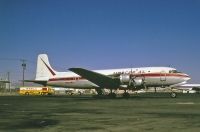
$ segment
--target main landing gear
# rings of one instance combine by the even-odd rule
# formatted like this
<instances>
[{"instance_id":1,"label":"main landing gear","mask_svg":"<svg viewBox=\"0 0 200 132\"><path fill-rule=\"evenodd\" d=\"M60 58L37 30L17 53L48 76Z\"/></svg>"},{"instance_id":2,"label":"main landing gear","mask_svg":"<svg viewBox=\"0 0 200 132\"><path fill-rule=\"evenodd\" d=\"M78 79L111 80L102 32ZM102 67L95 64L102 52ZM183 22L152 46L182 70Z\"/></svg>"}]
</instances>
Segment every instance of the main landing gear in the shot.
<instances>
[{"instance_id":1,"label":"main landing gear","mask_svg":"<svg viewBox=\"0 0 200 132\"><path fill-rule=\"evenodd\" d=\"M111 89L109 94L106 95L103 89L96 89L97 93L98 94L93 97L104 98L116 98L116 96L117 96L115 92L114 93L112 89Z\"/></svg>"},{"instance_id":2,"label":"main landing gear","mask_svg":"<svg viewBox=\"0 0 200 132\"><path fill-rule=\"evenodd\" d=\"M123 98L130 98L130 94L129 93L125 91L122 95Z\"/></svg>"},{"instance_id":3,"label":"main landing gear","mask_svg":"<svg viewBox=\"0 0 200 132\"><path fill-rule=\"evenodd\" d=\"M116 98L116 94L112 92L108 94L108 97L112 98Z\"/></svg>"},{"instance_id":4,"label":"main landing gear","mask_svg":"<svg viewBox=\"0 0 200 132\"><path fill-rule=\"evenodd\" d=\"M112 91L114 90L112 89L110 89L110 93L106 95L105 94L103 91L103 89L96 89L98 95L93 96L95 97L106 98L112 98L113 99L117 97L116 93ZM130 94L125 90L123 94L122 93L122 97L127 99L130 98Z\"/></svg>"}]
</instances>

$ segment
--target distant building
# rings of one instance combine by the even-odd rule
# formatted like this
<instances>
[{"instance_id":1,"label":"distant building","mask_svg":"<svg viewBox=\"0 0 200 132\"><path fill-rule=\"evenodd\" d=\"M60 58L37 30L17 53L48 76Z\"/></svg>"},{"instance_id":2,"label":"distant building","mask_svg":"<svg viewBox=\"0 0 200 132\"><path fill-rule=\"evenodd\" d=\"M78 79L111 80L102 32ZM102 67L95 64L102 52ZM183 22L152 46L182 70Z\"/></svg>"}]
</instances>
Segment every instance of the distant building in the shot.
<instances>
[{"instance_id":1,"label":"distant building","mask_svg":"<svg viewBox=\"0 0 200 132\"><path fill-rule=\"evenodd\" d=\"M6 90L10 89L10 82L5 80L0 80L0 91Z\"/></svg>"},{"instance_id":2,"label":"distant building","mask_svg":"<svg viewBox=\"0 0 200 132\"><path fill-rule=\"evenodd\" d=\"M4 91L9 90L11 85L10 86L10 81L8 81L9 79L7 78L9 78L7 74L1 74L0 79L0 91Z\"/></svg>"}]
</instances>

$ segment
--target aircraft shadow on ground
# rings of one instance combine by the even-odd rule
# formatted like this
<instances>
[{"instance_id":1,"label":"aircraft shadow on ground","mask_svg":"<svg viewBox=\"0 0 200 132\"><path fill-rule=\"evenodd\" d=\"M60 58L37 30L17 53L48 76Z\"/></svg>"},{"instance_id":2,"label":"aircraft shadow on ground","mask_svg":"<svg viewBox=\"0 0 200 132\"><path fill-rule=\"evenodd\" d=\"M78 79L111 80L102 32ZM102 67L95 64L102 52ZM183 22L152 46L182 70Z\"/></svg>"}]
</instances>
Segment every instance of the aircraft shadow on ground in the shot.
<instances>
[{"instance_id":1,"label":"aircraft shadow on ground","mask_svg":"<svg viewBox=\"0 0 200 132\"><path fill-rule=\"evenodd\" d=\"M151 99L156 98L171 98L170 95L155 95L151 94L153 95L146 95L148 96L142 95L132 95L128 98L125 98L121 96L117 96L116 98L112 98L105 95L106 96L95 96L97 95L93 96L89 95L88 96L86 95L82 95L78 96L80 95L72 96L52 96L52 98L64 98L68 99L83 100L97 100L106 99L111 100L109 99L122 100L126 99L129 100L133 100L131 99L136 100L149 99L147 98Z\"/></svg>"}]
</instances>

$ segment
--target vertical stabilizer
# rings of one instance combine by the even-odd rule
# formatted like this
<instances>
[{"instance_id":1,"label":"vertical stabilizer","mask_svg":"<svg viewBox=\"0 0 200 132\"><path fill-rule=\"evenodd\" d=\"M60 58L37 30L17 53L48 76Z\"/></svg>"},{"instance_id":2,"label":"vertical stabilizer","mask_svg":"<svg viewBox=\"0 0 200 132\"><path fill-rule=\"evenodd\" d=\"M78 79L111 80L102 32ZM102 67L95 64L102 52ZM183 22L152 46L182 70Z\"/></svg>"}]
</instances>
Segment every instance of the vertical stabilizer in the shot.
<instances>
[{"instance_id":1,"label":"vertical stabilizer","mask_svg":"<svg viewBox=\"0 0 200 132\"><path fill-rule=\"evenodd\" d=\"M52 68L49 62L48 57L46 54L42 54L38 55L37 63L36 78L35 80L42 80L46 81L50 78L55 76L57 72Z\"/></svg>"}]
</instances>

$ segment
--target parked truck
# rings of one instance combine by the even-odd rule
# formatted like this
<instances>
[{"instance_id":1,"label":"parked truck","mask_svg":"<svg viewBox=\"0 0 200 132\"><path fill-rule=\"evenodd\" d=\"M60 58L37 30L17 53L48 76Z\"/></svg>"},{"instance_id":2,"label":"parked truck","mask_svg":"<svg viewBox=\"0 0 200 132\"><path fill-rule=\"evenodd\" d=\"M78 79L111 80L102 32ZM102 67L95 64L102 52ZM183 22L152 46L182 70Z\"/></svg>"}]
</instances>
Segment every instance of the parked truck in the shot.
<instances>
[{"instance_id":1,"label":"parked truck","mask_svg":"<svg viewBox=\"0 0 200 132\"><path fill-rule=\"evenodd\" d=\"M53 95L55 93L54 89L53 89L50 87L20 87L19 90L19 94L22 95Z\"/></svg>"}]
</instances>

